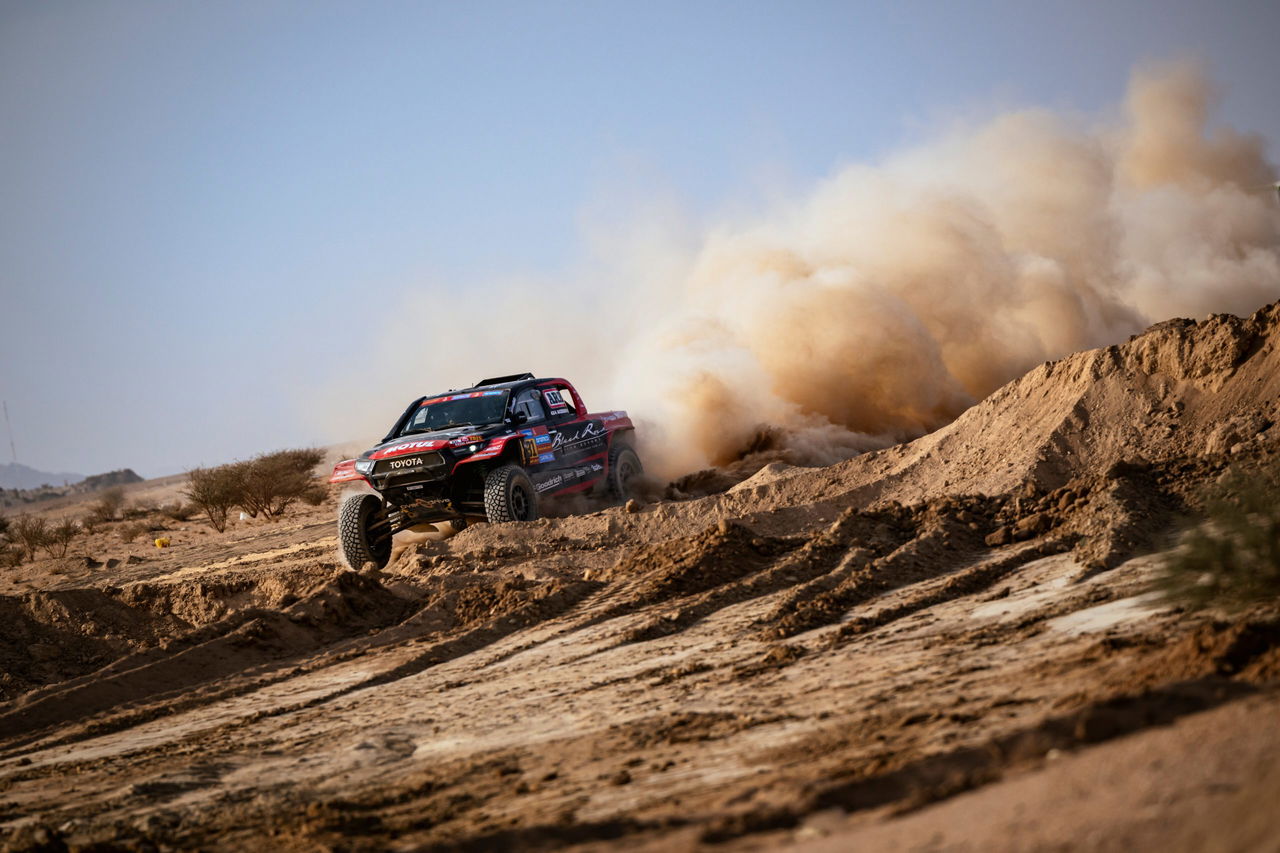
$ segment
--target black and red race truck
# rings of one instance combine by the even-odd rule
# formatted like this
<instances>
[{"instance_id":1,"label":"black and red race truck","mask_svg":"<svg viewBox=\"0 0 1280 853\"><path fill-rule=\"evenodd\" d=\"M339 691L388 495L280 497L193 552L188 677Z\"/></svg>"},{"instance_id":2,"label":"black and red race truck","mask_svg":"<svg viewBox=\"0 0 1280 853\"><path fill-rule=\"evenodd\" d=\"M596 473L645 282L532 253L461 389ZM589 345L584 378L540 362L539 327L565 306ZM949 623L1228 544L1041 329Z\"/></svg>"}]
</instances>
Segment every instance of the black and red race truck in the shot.
<instances>
[{"instance_id":1,"label":"black and red race truck","mask_svg":"<svg viewBox=\"0 0 1280 853\"><path fill-rule=\"evenodd\" d=\"M628 484L643 470L634 446L634 425L625 412L589 413L574 386L562 378L537 378L527 373L484 379L472 387L413 400L380 443L357 458L339 462L329 483L364 482L374 491L349 495L341 504L338 539L345 559L356 570L370 561L383 568L389 561L394 533L444 520L464 525L469 521L525 521L538 518L540 499L582 492L605 492L619 501L628 497Z\"/></svg>"}]
</instances>

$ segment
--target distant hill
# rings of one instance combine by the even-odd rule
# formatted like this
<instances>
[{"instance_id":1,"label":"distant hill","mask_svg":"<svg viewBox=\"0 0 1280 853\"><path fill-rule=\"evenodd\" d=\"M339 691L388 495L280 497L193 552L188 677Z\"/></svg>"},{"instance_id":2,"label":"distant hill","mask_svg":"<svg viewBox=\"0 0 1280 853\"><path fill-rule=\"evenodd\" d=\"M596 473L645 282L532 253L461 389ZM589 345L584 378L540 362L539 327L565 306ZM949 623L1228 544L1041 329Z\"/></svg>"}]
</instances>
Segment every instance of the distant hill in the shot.
<instances>
[{"instance_id":1,"label":"distant hill","mask_svg":"<svg viewBox=\"0 0 1280 853\"><path fill-rule=\"evenodd\" d=\"M85 475L73 473L51 473L38 470L19 463L7 463L0 466L0 488L13 489L36 489L43 485L48 485L58 487L75 484L85 480Z\"/></svg>"},{"instance_id":2,"label":"distant hill","mask_svg":"<svg viewBox=\"0 0 1280 853\"><path fill-rule=\"evenodd\" d=\"M115 486L121 486L144 481L143 479L131 469L127 468L101 474L90 476L78 484L74 485L70 491L74 493L87 493L104 489Z\"/></svg>"}]
</instances>

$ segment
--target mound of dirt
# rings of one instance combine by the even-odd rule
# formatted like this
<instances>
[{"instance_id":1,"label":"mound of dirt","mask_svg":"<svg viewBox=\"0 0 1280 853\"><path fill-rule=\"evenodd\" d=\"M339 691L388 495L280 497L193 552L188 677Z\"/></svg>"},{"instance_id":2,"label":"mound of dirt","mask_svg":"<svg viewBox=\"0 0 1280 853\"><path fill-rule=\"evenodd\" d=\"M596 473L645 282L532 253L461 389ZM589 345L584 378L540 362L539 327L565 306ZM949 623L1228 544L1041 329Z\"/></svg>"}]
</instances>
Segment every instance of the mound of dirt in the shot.
<instances>
[{"instance_id":1,"label":"mound of dirt","mask_svg":"<svg viewBox=\"0 0 1280 853\"><path fill-rule=\"evenodd\" d=\"M1097 477L1124 460L1158 460L1227 452L1244 442L1274 442L1280 435L1273 427L1280 418L1280 303L1273 303L1247 318L1216 314L1201 322L1174 320L1159 324L1122 345L1080 353L1037 368L970 409L950 425L913 443L864 456L846 463L840 477L878 499L917 500L924 494L1009 493L1029 479L1044 491L1060 488L1076 477Z\"/></svg>"},{"instance_id":2,"label":"mound of dirt","mask_svg":"<svg viewBox=\"0 0 1280 853\"><path fill-rule=\"evenodd\" d=\"M767 496L746 490L770 505L791 505L853 492L860 502L894 501L912 503L941 495L1012 494L1030 480L1041 493L1061 488L1076 478L1095 480L1117 463L1232 454L1280 439L1280 305L1274 302L1246 318L1215 314L1199 322L1182 319L1163 322L1119 345L1079 353L1043 365L996 391L945 427L912 442L864 454L824 470L806 470L771 483ZM703 490L735 485L710 473L691 478Z\"/></svg>"}]
</instances>

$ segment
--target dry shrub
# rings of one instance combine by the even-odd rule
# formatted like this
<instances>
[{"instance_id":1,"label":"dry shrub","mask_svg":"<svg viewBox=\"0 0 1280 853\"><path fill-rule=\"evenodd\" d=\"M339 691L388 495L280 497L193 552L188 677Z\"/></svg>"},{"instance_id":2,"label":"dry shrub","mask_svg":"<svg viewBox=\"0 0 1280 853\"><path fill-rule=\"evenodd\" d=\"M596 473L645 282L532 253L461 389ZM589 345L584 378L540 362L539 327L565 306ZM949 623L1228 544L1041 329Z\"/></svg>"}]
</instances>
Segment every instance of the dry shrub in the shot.
<instances>
[{"instance_id":1,"label":"dry shrub","mask_svg":"<svg viewBox=\"0 0 1280 853\"><path fill-rule=\"evenodd\" d=\"M130 543L136 540L142 534L149 532L149 526L138 522L130 522L120 526L117 531L118 535L122 542L126 543Z\"/></svg>"},{"instance_id":2,"label":"dry shrub","mask_svg":"<svg viewBox=\"0 0 1280 853\"><path fill-rule=\"evenodd\" d=\"M189 500L204 513L214 528L220 532L225 529L227 515L232 506L239 506L251 517L277 518L296 502L301 501L316 506L327 497L323 485L317 480L314 469L323 461L323 451L315 449L293 449L264 454L249 460L207 469L199 468L189 473L189 484L185 493Z\"/></svg>"},{"instance_id":3,"label":"dry shrub","mask_svg":"<svg viewBox=\"0 0 1280 853\"><path fill-rule=\"evenodd\" d=\"M103 523L115 520L125 505L125 498L123 489L117 486L105 490L94 504L90 507L90 517L98 522Z\"/></svg>"},{"instance_id":4,"label":"dry shrub","mask_svg":"<svg viewBox=\"0 0 1280 853\"><path fill-rule=\"evenodd\" d=\"M192 504L179 501L159 506L159 512L166 518L173 521L185 522L189 520L200 511L200 508Z\"/></svg>"},{"instance_id":5,"label":"dry shrub","mask_svg":"<svg viewBox=\"0 0 1280 853\"><path fill-rule=\"evenodd\" d=\"M23 551L21 547L15 545L5 544L0 544L0 568L10 568L19 566L23 561Z\"/></svg>"},{"instance_id":6,"label":"dry shrub","mask_svg":"<svg viewBox=\"0 0 1280 853\"><path fill-rule=\"evenodd\" d=\"M293 449L264 454L239 465L243 466L241 499L238 503L252 518L261 515L270 518L280 516L294 503L300 499L317 506L324 498L324 491L316 479L314 470L323 460L323 452L316 449Z\"/></svg>"},{"instance_id":7,"label":"dry shrub","mask_svg":"<svg viewBox=\"0 0 1280 853\"><path fill-rule=\"evenodd\" d=\"M135 520L144 518L158 510L156 502L148 500L138 500L131 506L124 508L122 512L123 519L128 520Z\"/></svg>"},{"instance_id":8,"label":"dry shrub","mask_svg":"<svg viewBox=\"0 0 1280 853\"><path fill-rule=\"evenodd\" d=\"M37 550L43 547L48 537L49 527L47 520L41 517L22 514L15 519L11 525L9 534L12 540L21 547L27 560L34 559Z\"/></svg>"},{"instance_id":9,"label":"dry shrub","mask_svg":"<svg viewBox=\"0 0 1280 853\"><path fill-rule=\"evenodd\" d=\"M191 505L204 514L212 527L219 532L225 531L229 510L239 502L241 491L241 475L237 464L211 468L198 468L188 473L188 485L184 492Z\"/></svg>"},{"instance_id":10,"label":"dry shrub","mask_svg":"<svg viewBox=\"0 0 1280 853\"><path fill-rule=\"evenodd\" d=\"M1231 468L1222 479L1202 493L1205 509L1204 522L1186 532L1179 547L1166 561L1161 581L1169 597L1195 608L1214 606L1233 611L1280 598L1280 459L1254 471L1246 472L1238 468Z\"/></svg>"},{"instance_id":11,"label":"dry shrub","mask_svg":"<svg viewBox=\"0 0 1280 853\"><path fill-rule=\"evenodd\" d=\"M48 528L45 539L42 546L51 557L60 558L65 557L71 543L80 531L76 523L70 519L65 519L58 523Z\"/></svg>"}]
</instances>

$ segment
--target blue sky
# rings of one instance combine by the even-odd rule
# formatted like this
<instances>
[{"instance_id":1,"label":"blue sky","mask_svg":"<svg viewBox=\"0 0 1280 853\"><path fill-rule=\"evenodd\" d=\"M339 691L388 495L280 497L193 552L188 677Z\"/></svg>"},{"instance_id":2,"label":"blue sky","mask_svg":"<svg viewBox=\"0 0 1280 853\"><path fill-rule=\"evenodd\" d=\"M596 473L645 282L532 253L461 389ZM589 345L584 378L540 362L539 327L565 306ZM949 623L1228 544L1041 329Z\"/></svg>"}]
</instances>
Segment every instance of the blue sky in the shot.
<instances>
[{"instance_id":1,"label":"blue sky","mask_svg":"<svg viewBox=\"0 0 1280 853\"><path fill-rule=\"evenodd\" d=\"M800 192L846 163L873 161L949 121L1020 104L1096 115L1116 108L1135 63L1189 56L1203 60L1225 93L1217 118L1268 138L1273 162L1280 130L1275 94L1280 11L1265 2L681 3L100 2L0 3L0 395L9 403L20 461L38 468L92 473L127 466L153 477L278 447L337 440L314 416L313 393L343 371L386 370L372 358L381 320L409 294L440 285L445 322L470 322L493 279L527 275L553 281L583 257L583 211L608 207L619 182L671 195L695 217L787 188ZM405 398L422 391L409 379Z\"/></svg>"}]
</instances>

